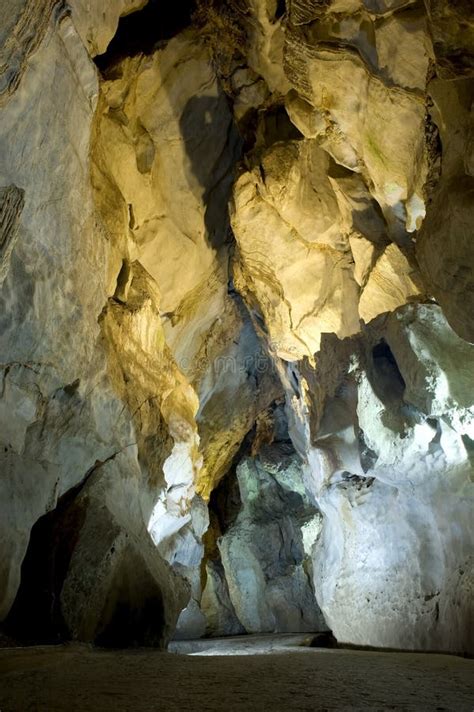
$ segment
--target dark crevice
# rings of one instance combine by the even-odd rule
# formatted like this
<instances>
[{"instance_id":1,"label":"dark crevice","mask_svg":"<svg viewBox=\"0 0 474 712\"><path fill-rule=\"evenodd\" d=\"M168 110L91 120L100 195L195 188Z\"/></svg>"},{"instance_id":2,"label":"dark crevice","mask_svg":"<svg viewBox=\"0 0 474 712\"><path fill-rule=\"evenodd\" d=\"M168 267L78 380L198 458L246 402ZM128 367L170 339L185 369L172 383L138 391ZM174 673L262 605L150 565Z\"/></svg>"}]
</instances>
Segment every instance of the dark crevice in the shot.
<instances>
[{"instance_id":1,"label":"dark crevice","mask_svg":"<svg viewBox=\"0 0 474 712\"><path fill-rule=\"evenodd\" d=\"M161 0L149 0L145 7L140 10L127 15L120 19L117 31L110 43L105 53L97 56L94 61L101 72L105 73L122 59L140 54L149 55L190 25L197 4L196 0L178 0L173 3L166 3Z\"/></svg>"},{"instance_id":2,"label":"dark crevice","mask_svg":"<svg viewBox=\"0 0 474 712\"><path fill-rule=\"evenodd\" d=\"M286 1L284 0L277 0L277 5L275 13L275 19L277 20L279 19L285 14L286 10Z\"/></svg>"},{"instance_id":3,"label":"dark crevice","mask_svg":"<svg viewBox=\"0 0 474 712\"><path fill-rule=\"evenodd\" d=\"M59 498L56 507L39 518L32 528L26 554L21 567L21 582L13 605L3 625L3 630L8 636L25 644L52 643L70 639L70 635L61 613L61 593L82 525L86 516L85 502L78 506L79 497L94 474L106 463L115 457L117 452L103 461L97 461L88 471L82 481Z\"/></svg>"},{"instance_id":4,"label":"dark crevice","mask_svg":"<svg viewBox=\"0 0 474 712\"><path fill-rule=\"evenodd\" d=\"M277 105L266 111L262 118L262 122L261 131L263 135L263 143L267 149L277 142L284 142L296 140L302 140L304 137L297 127L292 123L284 106L282 105Z\"/></svg>"},{"instance_id":5,"label":"dark crevice","mask_svg":"<svg viewBox=\"0 0 474 712\"><path fill-rule=\"evenodd\" d=\"M77 536L85 516L85 511L74 507L74 502L83 485L70 490L59 499L57 507L40 518L32 528L28 548L21 568L21 582L14 603L4 624L4 630L8 635L24 644L53 643L68 639L69 635L61 613L60 598L62 588L76 543Z\"/></svg>"},{"instance_id":6,"label":"dark crevice","mask_svg":"<svg viewBox=\"0 0 474 712\"><path fill-rule=\"evenodd\" d=\"M363 471L366 473L372 469L375 465L378 458L377 454L370 448L365 439L363 430L358 426L357 432L360 460Z\"/></svg>"},{"instance_id":7,"label":"dark crevice","mask_svg":"<svg viewBox=\"0 0 474 712\"><path fill-rule=\"evenodd\" d=\"M373 347L372 352L373 363L375 371L382 381L390 380L394 388L403 392L405 388L405 381L401 373L396 360L387 342L383 339Z\"/></svg>"}]
</instances>

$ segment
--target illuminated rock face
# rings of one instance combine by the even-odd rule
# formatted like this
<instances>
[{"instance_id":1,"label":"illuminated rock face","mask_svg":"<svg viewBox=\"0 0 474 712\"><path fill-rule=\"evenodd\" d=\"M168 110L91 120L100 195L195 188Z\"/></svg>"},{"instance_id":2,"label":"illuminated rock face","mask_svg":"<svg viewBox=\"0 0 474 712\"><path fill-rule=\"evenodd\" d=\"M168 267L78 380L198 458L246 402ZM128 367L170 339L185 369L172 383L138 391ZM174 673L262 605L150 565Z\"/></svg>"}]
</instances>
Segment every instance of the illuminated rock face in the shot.
<instances>
[{"instance_id":1,"label":"illuminated rock face","mask_svg":"<svg viewBox=\"0 0 474 712\"><path fill-rule=\"evenodd\" d=\"M469 650L469 599L472 594L472 429L473 253L470 232L473 187L472 92L474 25L470 3L370 1L249 0L246 13L236 12L232 2L189 2L166 14L157 0L71 1L69 13L57 0L9 0L0 11L0 541L0 617L14 627L29 603L30 562L38 546L49 552L44 565L62 573L45 579L46 596L56 601L47 634L110 642L166 644L179 616L180 635L323 627L308 577L312 570L317 602L338 639L356 644ZM241 503L231 525L216 534L206 503L236 464ZM296 457L281 452L267 416L284 397ZM308 560L309 531L315 532L322 512L322 529ZM66 559L56 540L60 531L70 543ZM142 571L141 585L129 586L135 568ZM161 611L154 626L146 624L149 610ZM255 606L244 594L251 582Z\"/></svg>"},{"instance_id":2,"label":"illuminated rock face","mask_svg":"<svg viewBox=\"0 0 474 712\"><path fill-rule=\"evenodd\" d=\"M322 534L314 551L314 578L317 597L327 621L338 639L376 646L457 650L473 648L472 629L466 622L470 620L473 583L472 551L474 540L472 525L472 438L474 422L472 371L474 348L454 334L437 305L407 307L373 322L353 343L328 338L319 354L319 370L304 365L300 372L300 393L292 397L295 412L294 435L307 459L306 483L324 513ZM338 369L331 367L337 359Z\"/></svg>"}]
</instances>

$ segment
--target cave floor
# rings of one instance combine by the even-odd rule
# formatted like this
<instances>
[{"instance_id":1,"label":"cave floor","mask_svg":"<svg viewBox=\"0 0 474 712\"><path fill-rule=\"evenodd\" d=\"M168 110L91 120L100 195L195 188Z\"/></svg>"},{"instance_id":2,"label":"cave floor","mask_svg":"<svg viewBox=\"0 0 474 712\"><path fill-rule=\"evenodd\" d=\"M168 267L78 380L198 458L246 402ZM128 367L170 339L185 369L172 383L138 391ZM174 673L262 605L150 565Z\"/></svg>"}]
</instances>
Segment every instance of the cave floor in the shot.
<instances>
[{"instance_id":1,"label":"cave floor","mask_svg":"<svg viewBox=\"0 0 474 712\"><path fill-rule=\"evenodd\" d=\"M173 654L147 649L116 651L100 650L81 645L0 649L0 712L89 712L238 712L272 712L340 710L424 710L465 712L474 710L474 661L454 656L445 655L322 649L302 647L299 637L268 637L267 642L259 635L252 641L248 639L193 645L179 644L173 648L193 654ZM252 646L257 653L249 657Z\"/></svg>"}]
</instances>

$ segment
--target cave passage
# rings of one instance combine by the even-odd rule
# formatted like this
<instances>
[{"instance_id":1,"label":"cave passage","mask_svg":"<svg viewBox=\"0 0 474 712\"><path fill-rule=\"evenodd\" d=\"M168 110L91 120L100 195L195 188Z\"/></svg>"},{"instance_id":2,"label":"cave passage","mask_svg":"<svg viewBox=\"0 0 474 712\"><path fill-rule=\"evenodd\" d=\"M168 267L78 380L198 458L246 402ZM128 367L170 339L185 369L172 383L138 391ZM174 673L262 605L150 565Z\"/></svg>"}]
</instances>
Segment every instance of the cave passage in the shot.
<instances>
[{"instance_id":1,"label":"cave passage","mask_svg":"<svg viewBox=\"0 0 474 712\"><path fill-rule=\"evenodd\" d=\"M122 16L119 20L117 31L103 54L96 56L94 61L101 72L105 73L127 57L133 57L140 54L149 55L191 24L193 14L197 6L197 0L179 0L170 4L164 3L160 0L147 0L142 9Z\"/></svg>"}]
</instances>

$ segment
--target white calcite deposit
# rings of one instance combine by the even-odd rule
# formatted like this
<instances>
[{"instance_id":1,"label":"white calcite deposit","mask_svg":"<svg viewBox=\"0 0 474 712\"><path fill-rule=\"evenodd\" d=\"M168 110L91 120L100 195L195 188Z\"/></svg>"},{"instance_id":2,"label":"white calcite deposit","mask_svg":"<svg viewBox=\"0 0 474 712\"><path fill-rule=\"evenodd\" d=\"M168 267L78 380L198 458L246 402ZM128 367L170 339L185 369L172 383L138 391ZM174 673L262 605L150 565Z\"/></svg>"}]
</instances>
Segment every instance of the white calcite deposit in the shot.
<instances>
[{"instance_id":1,"label":"white calcite deposit","mask_svg":"<svg viewBox=\"0 0 474 712\"><path fill-rule=\"evenodd\" d=\"M324 514L322 534L313 550L315 592L327 622L338 639L364 645L430 649L467 650L472 646L472 629L468 624L472 603L474 534L472 524L474 493L472 478L473 380L474 348L454 334L437 305L421 305L402 308L392 315L376 320L352 343L327 339L319 356L320 370L328 375L316 401L311 398L311 385L318 376L318 369L302 368L299 394L292 397L295 434L306 459L306 482ZM336 358L339 366L335 373L332 364Z\"/></svg>"}]
</instances>

